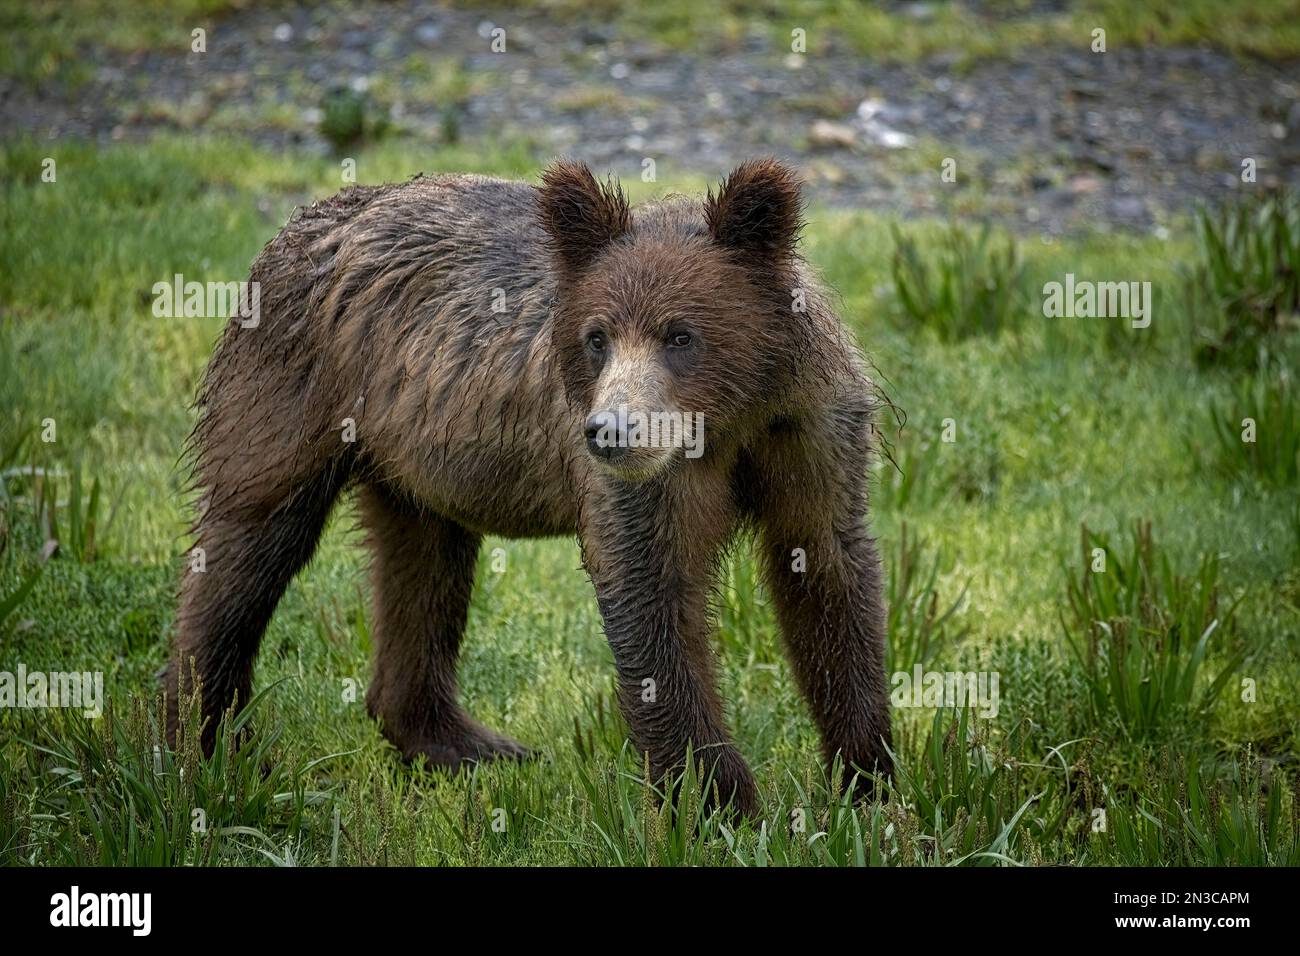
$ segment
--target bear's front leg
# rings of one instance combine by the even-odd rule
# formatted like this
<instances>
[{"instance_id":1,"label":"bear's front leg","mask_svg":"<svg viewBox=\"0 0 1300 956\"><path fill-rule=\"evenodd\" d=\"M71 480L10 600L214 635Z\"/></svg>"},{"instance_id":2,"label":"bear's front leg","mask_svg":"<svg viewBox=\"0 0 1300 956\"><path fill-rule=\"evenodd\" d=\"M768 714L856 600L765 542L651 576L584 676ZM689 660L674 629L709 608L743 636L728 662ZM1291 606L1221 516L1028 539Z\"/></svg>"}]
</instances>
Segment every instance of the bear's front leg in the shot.
<instances>
[{"instance_id":1,"label":"bear's front leg","mask_svg":"<svg viewBox=\"0 0 1300 956\"><path fill-rule=\"evenodd\" d=\"M849 776L859 770L858 795L869 795L874 789L871 773L890 773L891 728L884 661L887 619L879 554L867 528L868 406L852 401L843 406L803 420L775 435L755 457L754 501L765 580L772 595L792 669L821 734L824 756L829 765L839 754Z\"/></svg>"},{"instance_id":2,"label":"bear's front leg","mask_svg":"<svg viewBox=\"0 0 1300 956\"><path fill-rule=\"evenodd\" d=\"M685 477L680 474L634 485L611 481L585 496L581 534L584 562L593 582L618 674L619 700L637 749L647 756L656 782L684 770L688 747L704 774L712 774L707 801L713 806L715 795L746 817L758 816L757 792L751 772L729 738L717 689L708 600L722 548L734 525L735 513L725 483L706 474Z\"/></svg>"}]
</instances>

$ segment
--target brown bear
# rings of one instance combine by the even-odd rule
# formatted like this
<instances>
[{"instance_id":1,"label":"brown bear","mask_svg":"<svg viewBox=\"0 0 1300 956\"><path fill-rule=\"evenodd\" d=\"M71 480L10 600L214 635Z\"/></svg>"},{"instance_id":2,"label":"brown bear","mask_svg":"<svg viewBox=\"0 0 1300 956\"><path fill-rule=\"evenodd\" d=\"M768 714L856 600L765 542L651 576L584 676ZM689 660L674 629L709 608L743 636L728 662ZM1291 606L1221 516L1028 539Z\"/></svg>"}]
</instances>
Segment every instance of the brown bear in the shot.
<instances>
[{"instance_id":1,"label":"brown bear","mask_svg":"<svg viewBox=\"0 0 1300 956\"><path fill-rule=\"evenodd\" d=\"M757 812L755 780L729 736L716 686L710 598L722 555L737 536L753 532L791 665L820 732L825 756L867 773L889 771L890 724L883 668L885 619L879 556L866 524L875 390L856 350L798 250L803 203L797 175L774 159L745 162L702 201L676 197L631 208L617 182L599 183L583 164L561 160L545 170L540 187L471 175L422 176L401 185L354 187L298 212L255 260L250 280L260 284L260 317L231 320L207 371L191 444L201 511L193 529L207 568L184 576L168 686L174 739L177 700L196 676L202 696L203 746L212 748L218 721L232 701L248 702L258 643L287 584L309 559L339 493L356 485L373 560L374 661L367 708L402 755L443 766L528 753L525 747L476 723L457 698L457 663L483 535L528 538L577 534L616 664L620 701L634 741L658 779L682 769L689 747L707 763L720 798L749 816Z\"/></svg>"}]
</instances>

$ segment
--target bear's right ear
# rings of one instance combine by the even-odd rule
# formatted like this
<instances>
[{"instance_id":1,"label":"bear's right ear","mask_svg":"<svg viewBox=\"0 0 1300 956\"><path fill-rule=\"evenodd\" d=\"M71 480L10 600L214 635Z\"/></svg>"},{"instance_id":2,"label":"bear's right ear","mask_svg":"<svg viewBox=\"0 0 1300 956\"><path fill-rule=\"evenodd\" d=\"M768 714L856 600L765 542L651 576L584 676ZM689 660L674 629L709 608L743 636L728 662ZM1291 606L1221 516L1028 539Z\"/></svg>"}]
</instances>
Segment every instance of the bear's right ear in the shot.
<instances>
[{"instance_id":1,"label":"bear's right ear","mask_svg":"<svg viewBox=\"0 0 1300 956\"><path fill-rule=\"evenodd\" d=\"M598 183L586 165L572 160L557 160L543 172L539 196L538 218L547 235L553 252L565 268L574 271L584 268L610 243L627 232L629 225L629 209L626 197L617 181L611 180L604 184Z\"/></svg>"},{"instance_id":2,"label":"bear's right ear","mask_svg":"<svg viewBox=\"0 0 1300 956\"><path fill-rule=\"evenodd\" d=\"M710 190L704 201L705 218L711 234L721 246L763 258L774 259L792 256L803 225L801 180L793 169L772 158L744 162L731 173L716 195Z\"/></svg>"}]
</instances>

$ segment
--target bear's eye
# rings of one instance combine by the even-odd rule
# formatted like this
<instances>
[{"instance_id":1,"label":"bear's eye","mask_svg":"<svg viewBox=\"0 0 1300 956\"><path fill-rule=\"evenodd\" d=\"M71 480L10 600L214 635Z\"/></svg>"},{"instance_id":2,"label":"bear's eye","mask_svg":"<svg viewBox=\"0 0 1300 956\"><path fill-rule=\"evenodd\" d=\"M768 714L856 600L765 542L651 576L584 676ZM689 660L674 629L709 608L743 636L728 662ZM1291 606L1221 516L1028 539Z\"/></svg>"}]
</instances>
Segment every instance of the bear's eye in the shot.
<instances>
[{"instance_id":1,"label":"bear's eye","mask_svg":"<svg viewBox=\"0 0 1300 956\"><path fill-rule=\"evenodd\" d=\"M587 339L587 344L590 349L595 352L602 352L605 348L605 339L602 333L598 332L592 332Z\"/></svg>"},{"instance_id":2,"label":"bear's eye","mask_svg":"<svg viewBox=\"0 0 1300 956\"><path fill-rule=\"evenodd\" d=\"M669 343L672 347L679 348L685 348L691 344L692 339L690 334L683 331L679 331L670 336Z\"/></svg>"}]
</instances>

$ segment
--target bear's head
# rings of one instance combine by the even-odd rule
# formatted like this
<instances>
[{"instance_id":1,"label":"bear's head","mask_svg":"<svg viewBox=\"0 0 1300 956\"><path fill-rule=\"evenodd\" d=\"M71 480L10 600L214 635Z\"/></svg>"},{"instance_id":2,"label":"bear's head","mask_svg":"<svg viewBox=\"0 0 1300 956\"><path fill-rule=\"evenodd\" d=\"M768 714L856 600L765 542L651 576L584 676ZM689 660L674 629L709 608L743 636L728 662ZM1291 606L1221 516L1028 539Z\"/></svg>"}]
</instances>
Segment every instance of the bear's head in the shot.
<instances>
[{"instance_id":1,"label":"bear's head","mask_svg":"<svg viewBox=\"0 0 1300 956\"><path fill-rule=\"evenodd\" d=\"M802 198L797 174L773 159L745 162L702 201L670 199L631 209L617 182L599 183L584 164L560 160L544 171L537 213L550 245L558 278L553 341L567 397L592 455L610 472L628 481L650 478L679 456L689 460L707 456L709 443L735 441L745 429L765 424L786 385L799 343L797 244L802 223Z\"/></svg>"}]
</instances>

